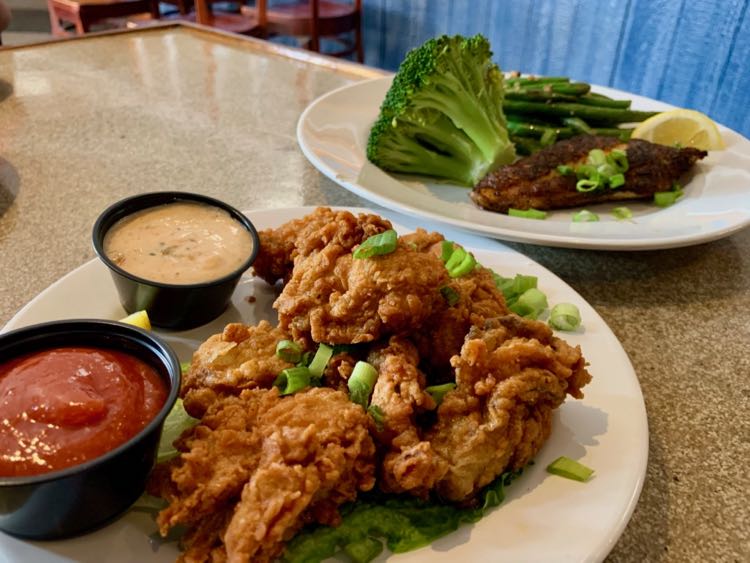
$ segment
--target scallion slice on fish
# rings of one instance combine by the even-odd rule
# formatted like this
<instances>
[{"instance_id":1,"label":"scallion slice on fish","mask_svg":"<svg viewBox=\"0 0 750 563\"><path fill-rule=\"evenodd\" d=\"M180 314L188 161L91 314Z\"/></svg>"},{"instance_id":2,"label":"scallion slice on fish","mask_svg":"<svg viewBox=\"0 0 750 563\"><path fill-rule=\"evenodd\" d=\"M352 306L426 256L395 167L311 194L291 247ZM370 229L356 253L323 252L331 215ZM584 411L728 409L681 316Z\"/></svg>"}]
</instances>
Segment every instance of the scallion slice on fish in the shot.
<instances>
[{"instance_id":1,"label":"scallion slice on fish","mask_svg":"<svg viewBox=\"0 0 750 563\"><path fill-rule=\"evenodd\" d=\"M572 459L565 456L561 456L547 466L547 471L550 473L561 476L566 478L584 482L588 481L591 476L594 472L594 470Z\"/></svg>"},{"instance_id":2,"label":"scallion slice on fish","mask_svg":"<svg viewBox=\"0 0 750 563\"><path fill-rule=\"evenodd\" d=\"M513 208L508 208L508 214L509 216L525 218L531 219L542 220L546 218L547 214L546 212L532 208L524 210L517 209Z\"/></svg>"},{"instance_id":3,"label":"scallion slice on fish","mask_svg":"<svg viewBox=\"0 0 750 563\"><path fill-rule=\"evenodd\" d=\"M654 202L656 206L663 207L667 207L672 205L685 193L681 190L677 190L678 191L658 192L654 193Z\"/></svg>"},{"instance_id":4,"label":"scallion slice on fish","mask_svg":"<svg viewBox=\"0 0 750 563\"><path fill-rule=\"evenodd\" d=\"M360 405L367 410L370 394L371 394L378 376L378 372L373 366L366 362L362 361L358 361L355 365L353 370L347 382L351 401Z\"/></svg>"},{"instance_id":5,"label":"scallion slice on fish","mask_svg":"<svg viewBox=\"0 0 750 563\"><path fill-rule=\"evenodd\" d=\"M575 213L572 218L572 222L595 222L599 221L599 216L591 211L584 209Z\"/></svg>"},{"instance_id":6,"label":"scallion slice on fish","mask_svg":"<svg viewBox=\"0 0 750 563\"><path fill-rule=\"evenodd\" d=\"M626 220L632 218L632 213L630 209L626 207L614 207L611 212L614 217L618 220Z\"/></svg>"}]
</instances>

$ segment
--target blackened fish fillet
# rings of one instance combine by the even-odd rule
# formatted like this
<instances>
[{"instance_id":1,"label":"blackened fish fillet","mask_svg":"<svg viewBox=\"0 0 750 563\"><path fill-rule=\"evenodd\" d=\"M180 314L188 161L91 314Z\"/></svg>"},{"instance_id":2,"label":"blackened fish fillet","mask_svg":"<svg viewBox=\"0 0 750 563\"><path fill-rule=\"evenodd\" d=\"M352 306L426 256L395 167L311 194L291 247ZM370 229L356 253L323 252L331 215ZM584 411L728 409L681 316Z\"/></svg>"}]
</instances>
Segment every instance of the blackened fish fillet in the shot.
<instances>
[{"instance_id":1,"label":"blackened fish fillet","mask_svg":"<svg viewBox=\"0 0 750 563\"><path fill-rule=\"evenodd\" d=\"M471 198L479 206L490 211L507 212L509 208L524 209L533 208L543 210L571 207L616 200L642 199L652 197L654 193L670 190L673 184L694 165L696 161L705 157L707 152L693 148L675 148L634 139L624 143L617 138L588 135L582 135L567 140L561 141L511 165L505 166L486 176L471 192ZM625 184L617 189L607 188L590 192L580 192L576 190L576 175L561 175L556 169L560 165L576 166L585 163L589 152L597 147L607 153L615 149L626 150L629 168L625 174Z\"/></svg>"}]
</instances>

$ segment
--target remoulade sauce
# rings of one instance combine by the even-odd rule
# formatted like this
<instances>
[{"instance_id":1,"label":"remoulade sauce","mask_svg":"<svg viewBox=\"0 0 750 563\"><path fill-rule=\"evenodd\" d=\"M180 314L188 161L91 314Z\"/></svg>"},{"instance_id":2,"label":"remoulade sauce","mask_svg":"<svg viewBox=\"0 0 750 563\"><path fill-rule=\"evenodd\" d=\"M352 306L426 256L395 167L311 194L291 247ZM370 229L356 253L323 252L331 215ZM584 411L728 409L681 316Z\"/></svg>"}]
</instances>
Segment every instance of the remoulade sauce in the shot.
<instances>
[{"instance_id":1,"label":"remoulade sauce","mask_svg":"<svg viewBox=\"0 0 750 563\"><path fill-rule=\"evenodd\" d=\"M120 351L90 347L58 347L26 354L0 364L0 477L37 475L80 464L100 456L132 438L153 419L165 403L168 393L167 385L155 369L135 356Z\"/></svg>"},{"instance_id":2,"label":"remoulade sauce","mask_svg":"<svg viewBox=\"0 0 750 563\"><path fill-rule=\"evenodd\" d=\"M245 227L224 210L207 204L186 202L175 202L156 206L136 212L116 222L106 233L103 244L105 254L123 270L149 281L180 285L210 282L235 272L247 261L253 250L253 239Z\"/></svg>"}]
</instances>

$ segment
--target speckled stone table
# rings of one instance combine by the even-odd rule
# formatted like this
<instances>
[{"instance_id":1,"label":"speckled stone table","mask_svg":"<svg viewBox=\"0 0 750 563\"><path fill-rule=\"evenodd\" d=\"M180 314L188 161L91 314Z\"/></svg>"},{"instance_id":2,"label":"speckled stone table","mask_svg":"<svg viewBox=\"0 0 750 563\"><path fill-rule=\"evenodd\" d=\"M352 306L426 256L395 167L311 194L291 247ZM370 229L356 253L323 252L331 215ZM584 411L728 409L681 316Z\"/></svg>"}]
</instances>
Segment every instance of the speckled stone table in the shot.
<instances>
[{"instance_id":1,"label":"speckled stone table","mask_svg":"<svg viewBox=\"0 0 750 563\"><path fill-rule=\"evenodd\" d=\"M295 126L301 111L320 94L351 82L379 75L380 71L182 25L0 51L0 326L6 323L23 305L61 276L93 257L89 231L100 210L126 195L164 189L195 191L221 198L241 209L323 204L351 206L371 205L328 181L307 162L296 143ZM595 307L621 341L636 370L644 393L650 428L650 455L645 485L632 519L607 561L734 562L750 560L750 408L750 229L713 243L676 250L622 253L558 249L508 243L561 276Z\"/></svg>"}]
</instances>

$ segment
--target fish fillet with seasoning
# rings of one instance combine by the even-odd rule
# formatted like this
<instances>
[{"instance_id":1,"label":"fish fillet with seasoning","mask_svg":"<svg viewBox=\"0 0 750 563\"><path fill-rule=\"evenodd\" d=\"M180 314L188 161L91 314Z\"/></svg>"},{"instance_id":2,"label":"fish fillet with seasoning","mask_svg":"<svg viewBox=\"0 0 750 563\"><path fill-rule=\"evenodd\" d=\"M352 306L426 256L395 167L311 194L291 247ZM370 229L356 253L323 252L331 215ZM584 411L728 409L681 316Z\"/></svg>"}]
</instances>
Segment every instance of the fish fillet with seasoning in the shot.
<instances>
[{"instance_id":1,"label":"fish fillet with seasoning","mask_svg":"<svg viewBox=\"0 0 750 563\"><path fill-rule=\"evenodd\" d=\"M625 143L616 138L588 135L581 135L555 144L487 175L471 192L471 199L479 206L490 211L507 212L509 208L546 210L579 206L603 202L650 198L657 192L669 191L675 182L708 153L694 148L676 148L633 139ZM600 149L607 153L617 149L626 151L629 167L625 175L625 184L616 189L606 188L589 192L581 192L576 189L577 178L575 174L564 175L557 170L559 165L574 167L585 163L591 149Z\"/></svg>"}]
</instances>

